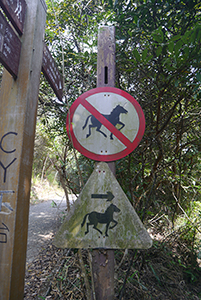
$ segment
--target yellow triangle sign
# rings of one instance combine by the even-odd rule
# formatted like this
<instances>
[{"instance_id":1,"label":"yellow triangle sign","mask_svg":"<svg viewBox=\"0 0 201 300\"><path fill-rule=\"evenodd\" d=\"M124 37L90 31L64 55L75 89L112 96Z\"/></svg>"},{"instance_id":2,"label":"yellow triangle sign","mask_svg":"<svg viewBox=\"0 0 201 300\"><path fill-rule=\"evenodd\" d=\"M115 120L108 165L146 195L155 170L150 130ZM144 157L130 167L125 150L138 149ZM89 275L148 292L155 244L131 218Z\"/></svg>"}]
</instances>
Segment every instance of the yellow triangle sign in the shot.
<instances>
[{"instance_id":1,"label":"yellow triangle sign","mask_svg":"<svg viewBox=\"0 0 201 300\"><path fill-rule=\"evenodd\" d=\"M75 202L71 210L68 214L64 222L55 236L53 244L57 247L62 248L97 248L120 249L146 249L152 247L152 241L150 237L131 204L108 166L106 162L101 162L96 165L94 170L83 189L79 197Z\"/></svg>"}]
</instances>

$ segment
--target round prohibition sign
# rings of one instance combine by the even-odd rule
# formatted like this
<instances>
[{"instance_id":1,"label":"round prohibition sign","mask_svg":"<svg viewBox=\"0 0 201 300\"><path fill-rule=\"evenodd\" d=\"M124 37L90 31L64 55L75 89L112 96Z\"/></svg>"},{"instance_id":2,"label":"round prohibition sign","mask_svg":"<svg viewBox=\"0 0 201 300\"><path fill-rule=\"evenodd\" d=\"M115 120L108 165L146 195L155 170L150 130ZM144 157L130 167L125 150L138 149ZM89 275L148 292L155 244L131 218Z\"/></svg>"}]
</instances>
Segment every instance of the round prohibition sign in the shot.
<instances>
[{"instance_id":1,"label":"round prohibition sign","mask_svg":"<svg viewBox=\"0 0 201 300\"><path fill-rule=\"evenodd\" d=\"M132 152L139 144L143 136L145 129L145 119L144 114L140 105L131 95L124 91L113 87L100 87L88 91L79 96L72 105L67 116L66 125L68 135L75 148L82 154L91 159L99 161L114 161L124 157Z\"/></svg>"}]
</instances>

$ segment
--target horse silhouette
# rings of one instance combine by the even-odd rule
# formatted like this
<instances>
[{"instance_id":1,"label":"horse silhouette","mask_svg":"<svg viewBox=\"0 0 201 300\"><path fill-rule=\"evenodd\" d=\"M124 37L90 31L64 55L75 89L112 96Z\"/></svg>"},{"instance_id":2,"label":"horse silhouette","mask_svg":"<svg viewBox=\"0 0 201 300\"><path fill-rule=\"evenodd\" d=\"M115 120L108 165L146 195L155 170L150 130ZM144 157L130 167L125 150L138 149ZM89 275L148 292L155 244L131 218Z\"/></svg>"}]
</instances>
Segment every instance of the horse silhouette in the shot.
<instances>
[{"instance_id":1,"label":"horse silhouette","mask_svg":"<svg viewBox=\"0 0 201 300\"><path fill-rule=\"evenodd\" d=\"M108 116L108 114L102 114L109 122L115 126L118 124L122 126L117 130L120 130L126 125L120 121L120 114L125 113L123 114L127 114L128 112L126 109L119 105L117 105ZM108 136L102 131L100 129L102 125L103 124L92 115L89 115L86 120L84 126L82 127L83 131L86 127L90 118L91 118L91 124L89 124L89 132L86 136L87 139L91 134L91 128L92 128L96 127L96 131L100 132L102 134L106 137ZM110 139L113 140L113 133L110 134Z\"/></svg>"},{"instance_id":2,"label":"horse silhouette","mask_svg":"<svg viewBox=\"0 0 201 300\"><path fill-rule=\"evenodd\" d=\"M93 228L97 230L98 232L102 234L102 231L97 228L98 223L102 224L106 224L105 236L108 236L108 229L111 229L115 227L118 223L117 221L113 219L113 213L116 212L120 212L120 210L116 205L112 204L110 204L110 205L106 210L104 213L101 213L94 211L85 215L83 221L81 225L81 227L83 227L86 221L88 215L88 217L87 230L86 229L85 236L89 231L89 226L93 224ZM109 227L109 226L112 221L115 224L113 225Z\"/></svg>"}]
</instances>

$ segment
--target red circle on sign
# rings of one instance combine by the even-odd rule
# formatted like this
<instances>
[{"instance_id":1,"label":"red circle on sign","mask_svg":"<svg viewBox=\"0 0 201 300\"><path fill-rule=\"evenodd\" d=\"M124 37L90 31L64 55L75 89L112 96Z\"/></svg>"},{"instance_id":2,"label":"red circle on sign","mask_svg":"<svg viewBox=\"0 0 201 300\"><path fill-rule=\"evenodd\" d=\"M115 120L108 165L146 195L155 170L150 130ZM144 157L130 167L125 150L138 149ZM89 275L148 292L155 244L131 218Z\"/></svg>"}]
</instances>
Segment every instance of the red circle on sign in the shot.
<instances>
[{"instance_id":1,"label":"red circle on sign","mask_svg":"<svg viewBox=\"0 0 201 300\"><path fill-rule=\"evenodd\" d=\"M131 95L124 91L116 88L110 87L100 87L98 88L92 89L84 93L76 99L70 108L69 112L67 116L66 125L68 135L74 147L81 153L85 156L91 159L98 161L106 161L104 162L114 161L122 158L126 156L132 152L136 148L140 142L143 136L145 129L145 119L144 114L140 105ZM124 144L126 148L122 150L112 154L106 154L94 153L93 151L89 151L86 147L82 145L80 140L76 136L74 132L74 128L75 122L73 122L73 118L76 111L79 105L83 106L87 111L91 113L90 117L91 116L95 117L98 121L108 129L120 142ZM121 98L130 102L134 108L138 116L139 124L138 130L133 141L131 141L114 126L94 107L87 100L87 98L93 95L97 95L100 93L111 93L122 96L124 98Z\"/></svg>"}]
</instances>

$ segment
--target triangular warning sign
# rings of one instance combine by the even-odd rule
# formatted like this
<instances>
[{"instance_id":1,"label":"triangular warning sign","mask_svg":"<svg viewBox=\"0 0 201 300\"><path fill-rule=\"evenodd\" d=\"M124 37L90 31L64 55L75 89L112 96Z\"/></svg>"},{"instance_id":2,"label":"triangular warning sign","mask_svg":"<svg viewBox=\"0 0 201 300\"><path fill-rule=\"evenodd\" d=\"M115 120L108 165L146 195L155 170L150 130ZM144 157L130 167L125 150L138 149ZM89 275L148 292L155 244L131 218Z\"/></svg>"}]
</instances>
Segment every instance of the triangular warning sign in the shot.
<instances>
[{"instance_id":1,"label":"triangular warning sign","mask_svg":"<svg viewBox=\"0 0 201 300\"><path fill-rule=\"evenodd\" d=\"M101 162L96 165L94 170L83 189L79 197L75 202L73 207L54 238L54 245L61 248L98 248L121 249L146 249L152 247L152 241L150 237L139 218L119 184L108 166L106 162Z\"/></svg>"}]
</instances>

